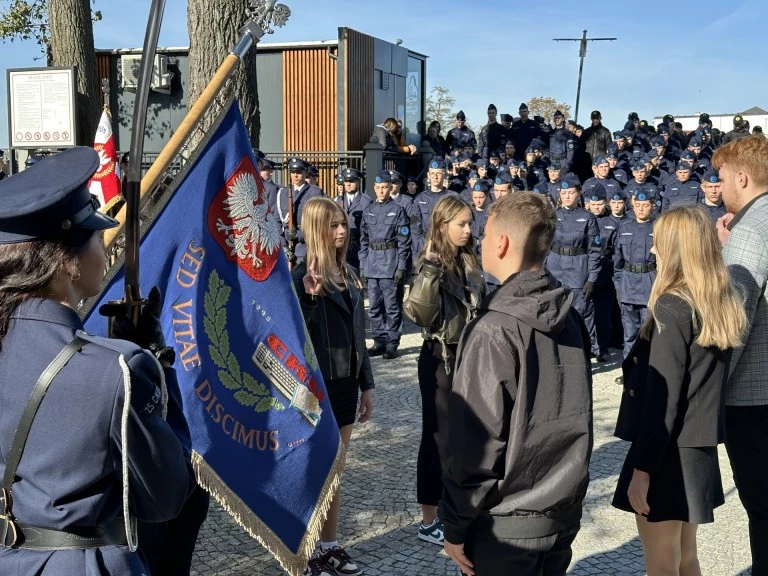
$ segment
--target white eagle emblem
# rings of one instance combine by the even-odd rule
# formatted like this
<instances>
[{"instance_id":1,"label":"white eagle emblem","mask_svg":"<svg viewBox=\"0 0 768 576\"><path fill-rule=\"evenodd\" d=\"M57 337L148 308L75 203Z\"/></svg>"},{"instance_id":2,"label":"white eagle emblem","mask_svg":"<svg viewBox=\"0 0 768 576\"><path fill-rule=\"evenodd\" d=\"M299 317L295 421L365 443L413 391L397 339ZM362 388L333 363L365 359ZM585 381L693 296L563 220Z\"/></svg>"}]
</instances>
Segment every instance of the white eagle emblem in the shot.
<instances>
[{"instance_id":1,"label":"white eagle emblem","mask_svg":"<svg viewBox=\"0 0 768 576\"><path fill-rule=\"evenodd\" d=\"M218 231L227 233L226 245L232 248L231 254L243 259L250 258L255 267L260 267L263 263L258 256L259 246L262 252L270 255L280 247L280 228L274 214L269 210L265 198L258 204L259 190L252 174L245 172L236 177L232 185L227 187L227 197L223 203L233 224L228 225L220 218L215 222Z\"/></svg>"}]
</instances>

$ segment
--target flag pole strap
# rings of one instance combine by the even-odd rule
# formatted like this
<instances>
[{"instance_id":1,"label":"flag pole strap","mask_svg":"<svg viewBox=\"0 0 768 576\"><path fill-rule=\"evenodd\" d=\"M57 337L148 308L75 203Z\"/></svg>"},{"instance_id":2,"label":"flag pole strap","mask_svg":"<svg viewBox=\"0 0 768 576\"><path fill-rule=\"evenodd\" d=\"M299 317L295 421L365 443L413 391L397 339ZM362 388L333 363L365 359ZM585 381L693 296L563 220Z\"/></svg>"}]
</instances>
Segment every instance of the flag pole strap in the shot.
<instances>
[{"instance_id":1,"label":"flag pole strap","mask_svg":"<svg viewBox=\"0 0 768 576\"><path fill-rule=\"evenodd\" d=\"M291 12L286 5L276 5L276 0L251 0L251 17L241 30L241 35L230 53L219 67L216 73L141 180L140 187L140 201L143 201L162 180L167 169L216 100L218 94L235 72L239 64L248 51L262 36L273 32L269 25L284 26ZM118 227L107 230L104 236L105 249L109 251L125 229L126 215L126 206L123 206L115 218L121 223ZM131 158L130 162L141 162L141 158Z\"/></svg>"}]
</instances>

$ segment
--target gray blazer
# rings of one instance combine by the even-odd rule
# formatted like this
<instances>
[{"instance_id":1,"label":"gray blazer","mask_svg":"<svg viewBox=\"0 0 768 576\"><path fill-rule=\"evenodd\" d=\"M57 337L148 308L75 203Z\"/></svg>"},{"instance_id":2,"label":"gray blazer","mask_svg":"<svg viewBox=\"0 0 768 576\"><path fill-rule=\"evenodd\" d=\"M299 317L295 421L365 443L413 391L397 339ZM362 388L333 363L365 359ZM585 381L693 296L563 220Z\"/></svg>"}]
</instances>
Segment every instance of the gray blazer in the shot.
<instances>
[{"instance_id":1,"label":"gray blazer","mask_svg":"<svg viewBox=\"0 0 768 576\"><path fill-rule=\"evenodd\" d=\"M768 356L764 352L768 344L768 296L765 291L768 280L768 195L759 198L744 212L734 226L724 247L723 255L735 284L743 291L746 298L745 307L749 325L749 330L745 346L734 350L730 366L730 376L726 390L725 404L735 406L768 405Z\"/></svg>"}]
</instances>

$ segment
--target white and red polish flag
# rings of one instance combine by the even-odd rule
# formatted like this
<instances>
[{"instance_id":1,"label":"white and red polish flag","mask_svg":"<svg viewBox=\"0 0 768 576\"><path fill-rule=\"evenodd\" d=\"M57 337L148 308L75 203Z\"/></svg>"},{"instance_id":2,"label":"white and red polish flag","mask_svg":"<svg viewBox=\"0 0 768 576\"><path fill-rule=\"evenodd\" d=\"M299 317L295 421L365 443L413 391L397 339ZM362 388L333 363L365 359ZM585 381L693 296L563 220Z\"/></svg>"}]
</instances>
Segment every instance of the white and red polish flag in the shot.
<instances>
[{"instance_id":1,"label":"white and red polish flag","mask_svg":"<svg viewBox=\"0 0 768 576\"><path fill-rule=\"evenodd\" d=\"M102 113L95 137L94 147L100 158L100 167L89 182L90 192L98 197L101 205L101 211L106 212L116 204L121 198L121 184L122 176L120 170L111 124L111 116L106 108Z\"/></svg>"}]
</instances>

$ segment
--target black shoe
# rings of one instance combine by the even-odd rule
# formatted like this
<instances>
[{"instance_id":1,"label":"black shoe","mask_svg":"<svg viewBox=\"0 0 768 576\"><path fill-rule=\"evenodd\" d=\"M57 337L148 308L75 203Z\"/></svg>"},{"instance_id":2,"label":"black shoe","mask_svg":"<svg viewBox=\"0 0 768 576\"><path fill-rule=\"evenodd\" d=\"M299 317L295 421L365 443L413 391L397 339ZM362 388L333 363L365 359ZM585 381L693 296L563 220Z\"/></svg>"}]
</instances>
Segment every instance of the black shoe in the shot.
<instances>
[{"instance_id":1,"label":"black shoe","mask_svg":"<svg viewBox=\"0 0 768 576\"><path fill-rule=\"evenodd\" d=\"M387 347L383 355L384 360L385 359L394 359L398 357L399 355L396 347Z\"/></svg>"},{"instance_id":2,"label":"black shoe","mask_svg":"<svg viewBox=\"0 0 768 576\"><path fill-rule=\"evenodd\" d=\"M604 353L602 352L597 354L595 358L597 363L604 363L608 361L608 356Z\"/></svg>"},{"instance_id":3,"label":"black shoe","mask_svg":"<svg viewBox=\"0 0 768 576\"><path fill-rule=\"evenodd\" d=\"M619 376L613 381L617 384L621 386L625 385L624 384L623 376Z\"/></svg>"},{"instance_id":4,"label":"black shoe","mask_svg":"<svg viewBox=\"0 0 768 576\"><path fill-rule=\"evenodd\" d=\"M383 355L385 352L385 347L383 346L378 345L374 344L371 348L368 349L368 353L370 357L375 357Z\"/></svg>"}]
</instances>

